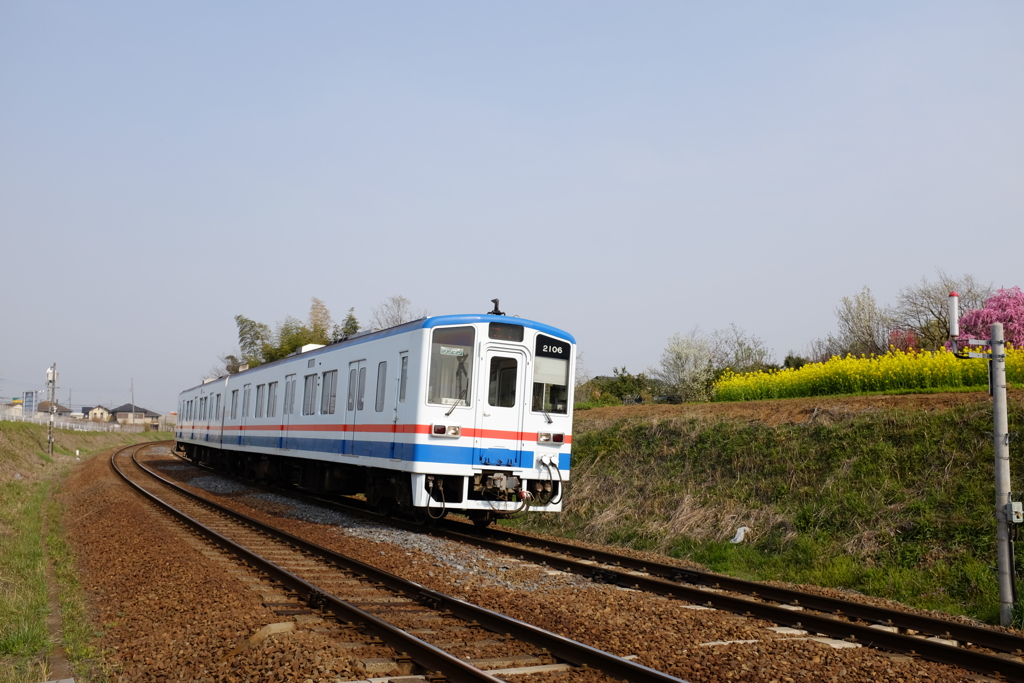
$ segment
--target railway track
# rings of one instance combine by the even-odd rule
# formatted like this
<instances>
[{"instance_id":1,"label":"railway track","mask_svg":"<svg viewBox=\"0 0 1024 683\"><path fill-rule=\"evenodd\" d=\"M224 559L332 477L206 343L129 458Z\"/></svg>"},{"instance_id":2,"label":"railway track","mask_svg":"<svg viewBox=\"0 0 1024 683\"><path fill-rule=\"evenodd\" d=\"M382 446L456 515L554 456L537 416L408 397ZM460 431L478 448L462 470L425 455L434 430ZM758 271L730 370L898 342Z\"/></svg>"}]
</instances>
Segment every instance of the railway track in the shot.
<instances>
[{"instance_id":1,"label":"railway track","mask_svg":"<svg viewBox=\"0 0 1024 683\"><path fill-rule=\"evenodd\" d=\"M194 531L281 585L293 599L266 605L287 616L312 612L338 622L337 637L351 638L356 645L381 643L394 649L394 667L422 675L428 680L465 682L500 681L499 675L527 676L556 671L582 670L590 680L625 680L640 683L677 683L682 680L428 588L314 544L195 495L146 467L135 456L151 444L120 449L111 457L111 466L125 482Z\"/></svg>"},{"instance_id":2,"label":"railway track","mask_svg":"<svg viewBox=\"0 0 1024 683\"><path fill-rule=\"evenodd\" d=\"M431 532L443 537L468 543L564 571L586 576L594 580L671 597L695 604L771 621L780 625L867 646L910 655L1011 681L1024 681L1024 664L1016 658L1024 654L1024 638L1010 633L798 591L670 565L641 560L628 556L495 530L488 530L485 537L447 528ZM1005 656L980 651L977 647L992 650Z\"/></svg>"},{"instance_id":3,"label":"railway track","mask_svg":"<svg viewBox=\"0 0 1024 683\"><path fill-rule=\"evenodd\" d=\"M592 580L678 599L692 604L759 618L812 635L821 635L847 642L904 654L1006 680L1024 682L1024 638L1012 633L829 597L636 558L624 555L492 528L482 531L465 524L447 520L431 528L388 518L387 523L507 555L539 565L583 576ZM341 503L290 493L319 504L381 519L356 503Z\"/></svg>"}]
</instances>

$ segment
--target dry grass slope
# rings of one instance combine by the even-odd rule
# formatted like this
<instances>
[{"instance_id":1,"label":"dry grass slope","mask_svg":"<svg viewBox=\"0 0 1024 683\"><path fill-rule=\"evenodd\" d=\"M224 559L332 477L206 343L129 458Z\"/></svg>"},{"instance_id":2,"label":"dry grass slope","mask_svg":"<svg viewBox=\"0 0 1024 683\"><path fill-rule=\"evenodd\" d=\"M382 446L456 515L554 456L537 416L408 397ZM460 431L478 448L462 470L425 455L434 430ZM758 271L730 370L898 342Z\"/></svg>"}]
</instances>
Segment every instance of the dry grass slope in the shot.
<instances>
[{"instance_id":1,"label":"dry grass slope","mask_svg":"<svg viewBox=\"0 0 1024 683\"><path fill-rule=\"evenodd\" d=\"M576 413L572 477L562 516L536 515L519 523L533 530L668 554L706 564L716 570L755 578L787 580L854 589L920 606L990 618L995 580L987 567L995 561L992 498L991 399L983 392L967 393L828 397L735 403L604 407ZM1024 390L1010 393L1010 431L1024 422ZM728 543L741 525L751 530L742 546ZM1022 441L1011 445L1011 458L1018 460ZM1018 468L1014 491L1024 487Z\"/></svg>"}]
</instances>

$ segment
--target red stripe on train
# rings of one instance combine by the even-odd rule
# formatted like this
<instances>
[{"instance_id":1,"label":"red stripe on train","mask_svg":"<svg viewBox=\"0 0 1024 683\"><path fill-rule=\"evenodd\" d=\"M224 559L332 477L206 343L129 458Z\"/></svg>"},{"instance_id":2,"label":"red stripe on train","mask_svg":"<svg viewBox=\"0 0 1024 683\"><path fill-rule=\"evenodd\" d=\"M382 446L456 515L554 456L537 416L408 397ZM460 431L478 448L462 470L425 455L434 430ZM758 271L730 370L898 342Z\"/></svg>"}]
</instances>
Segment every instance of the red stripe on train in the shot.
<instances>
[{"instance_id":1,"label":"red stripe on train","mask_svg":"<svg viewBox=\"0 0 1024 683\"><path fill-rule=\"evenodd\" d=\"M431 435L431 424L381 425L361 425L331 424L329 425L230 425L222 427L224 432L253 431L318 432L388 433L417 434ZM520 432L505 430L499 430L464 428L461 435L472 438L483 438L505 440L536 441L538 437L538 432ZM213 426L197 426L193 427L181 426L182 431L215 431L221 428ZM572 435L566 434L563 443L572 444Z\"/></svg>"}]
</instances>

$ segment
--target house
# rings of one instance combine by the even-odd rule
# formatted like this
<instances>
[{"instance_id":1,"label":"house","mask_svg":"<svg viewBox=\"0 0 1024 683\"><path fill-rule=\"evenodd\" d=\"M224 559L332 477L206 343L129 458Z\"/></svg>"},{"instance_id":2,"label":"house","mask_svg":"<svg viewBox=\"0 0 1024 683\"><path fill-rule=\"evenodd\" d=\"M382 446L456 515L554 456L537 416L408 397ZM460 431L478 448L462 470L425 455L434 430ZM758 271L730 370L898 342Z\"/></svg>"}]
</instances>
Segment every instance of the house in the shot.
<instances>
[{"instance_id":1,"label":"house","mask_svg":"<svg viewBox=\"0 0 1024 683\"><path fill-rule=\"evenodd\" d=\"M155 427L159 426L161 415L152 411L136 405L128 404L124 404L109 411L119 424L147 424Z\"/></svg>"},{"instance_id":2,"label":"house","mask_svg":"<svg viewBox=\"0 0 1024 683\"><path fill-rule=\"evenodd\" d=\"M54 403L55 409L55 415L58 417L69 417L73 411L69 408L63 406L58 403ZM51 403L48 401L44 401L39 403L36 409L37 413L49 414L51 411Z\"/></svg>"},{"instance_id":3,"label":"house","mask_svg":"<svg viewBox=\"0 0 1024 683\"><path fill-rule=\"evenodd\" d=\"M102 406L89 407L85 406L82 410L86 420L97 422L109 422L112 418L112 412L104 407Z\"/></svg>"},{"instance_id":4,"label":"house","mask_svg":"<svg viewBox=\"0 0 1024 683\"><path fill-rule=\"evenodd\" d=\"M23 414L23 406L22 401L18 400L0 406L0 415L12 418L21 417Z\"/></svg>"}]
</instances>

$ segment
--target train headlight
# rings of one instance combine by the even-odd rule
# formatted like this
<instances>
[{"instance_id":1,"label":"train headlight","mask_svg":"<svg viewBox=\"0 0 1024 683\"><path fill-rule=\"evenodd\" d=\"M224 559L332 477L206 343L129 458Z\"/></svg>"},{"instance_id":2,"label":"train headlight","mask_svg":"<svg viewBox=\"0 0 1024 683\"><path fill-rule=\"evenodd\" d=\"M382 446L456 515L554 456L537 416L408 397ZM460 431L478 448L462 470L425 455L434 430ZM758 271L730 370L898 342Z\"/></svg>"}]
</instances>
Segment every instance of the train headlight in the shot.
<instances>
[{"instance_id":1,"label":"train headlight","mask_svg":"<svg viewBox=\"0 0 1024 683\"><path fill-rule=\"evenodd\" d=\"M433 424L431 431L432 435L436 436L452 438L457 438L461 436L461 427L457 425L453 425Z\"/></svg>"}]
</instances>

